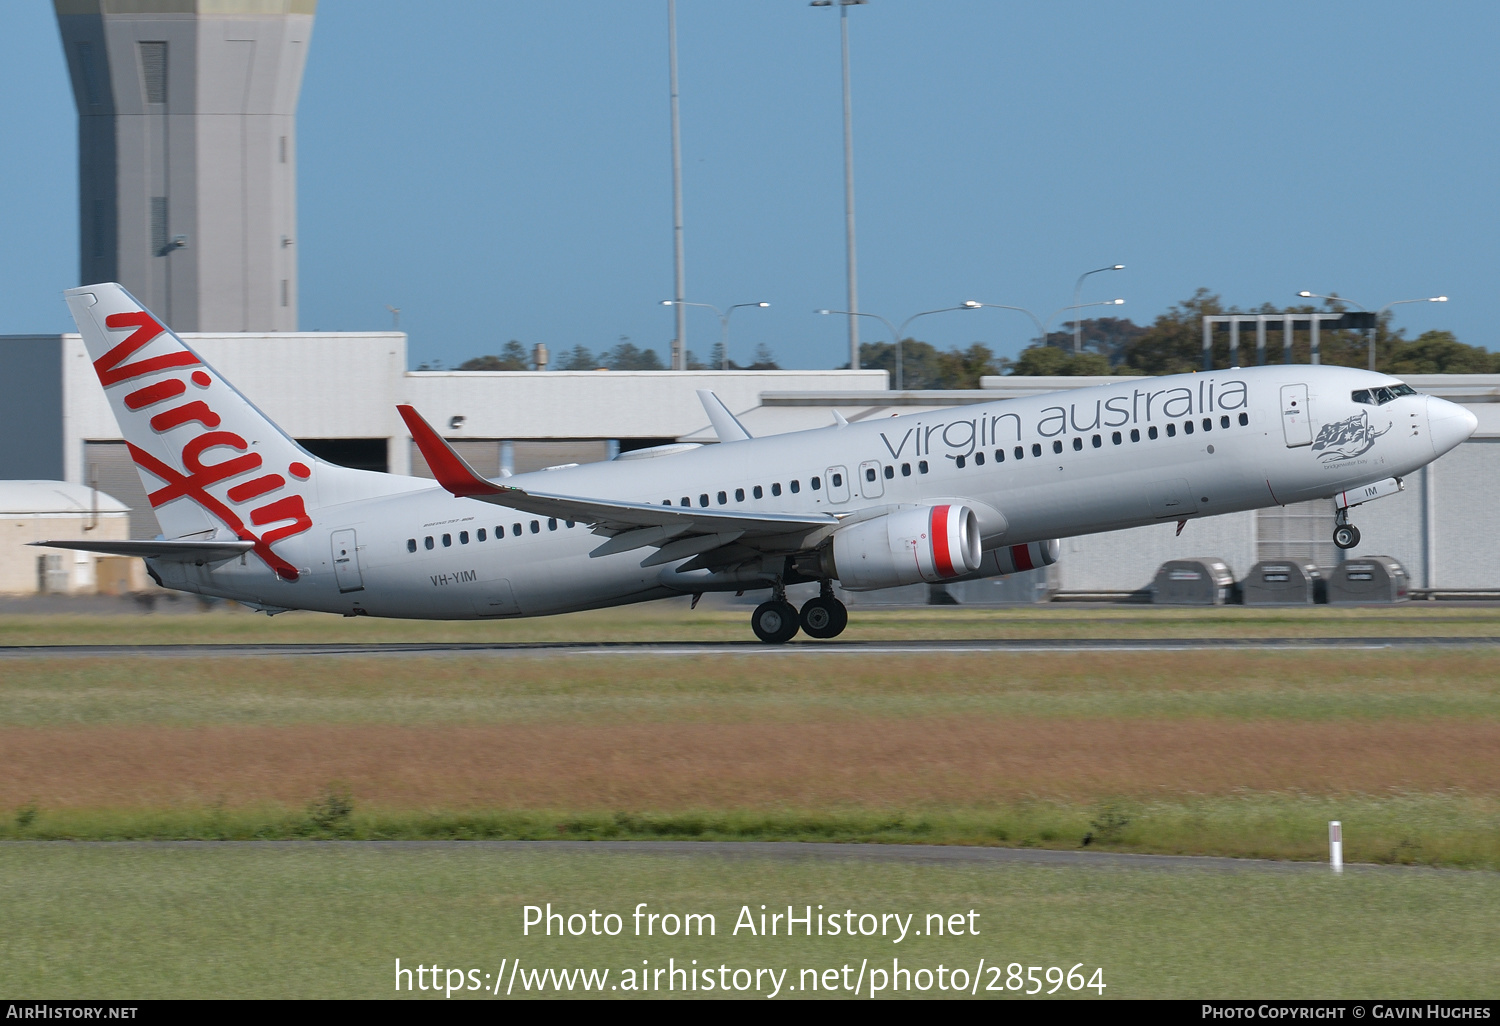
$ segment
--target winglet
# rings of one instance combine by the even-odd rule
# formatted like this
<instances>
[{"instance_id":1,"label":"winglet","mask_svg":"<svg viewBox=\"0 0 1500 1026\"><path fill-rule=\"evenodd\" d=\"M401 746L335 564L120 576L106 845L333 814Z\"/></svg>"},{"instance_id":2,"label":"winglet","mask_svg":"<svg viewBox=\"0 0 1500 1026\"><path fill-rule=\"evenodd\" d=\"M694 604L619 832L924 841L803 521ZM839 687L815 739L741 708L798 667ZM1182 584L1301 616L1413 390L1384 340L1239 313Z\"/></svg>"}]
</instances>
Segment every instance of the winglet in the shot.
<instances>
[{"instance_id":1,"label":"winglet","mask_svg":"<svg viewBox=\"0 0 1500 1026\"><path fill-rule=\"evenodd\" d=\"M698 389L697 394L721 443L751 439L751 435L726 407L712 390Z\"/></svg>"},{"instance_id":2,"label":"winglet","mask_svg":"<svg viewBox=\"0 0 1500 1026\"><path fill-rule=\"evenodd\" d=\"M836 409L832 411L836 426L841 428L848 426L848 422L844 416Z\"/></svg>"},{"instance_id":3,"label":"winglet","mask_svg":"<svg viewBox=\"0 0 1500 1026\"><path fill-rule=\"evenodd\" d=\"M483 479L467 463L420 415L412 406L403 404L397 407L413 438L439 484L455 496L466 497L498 494L508 490Z\"/></svg>"}]
</instances>

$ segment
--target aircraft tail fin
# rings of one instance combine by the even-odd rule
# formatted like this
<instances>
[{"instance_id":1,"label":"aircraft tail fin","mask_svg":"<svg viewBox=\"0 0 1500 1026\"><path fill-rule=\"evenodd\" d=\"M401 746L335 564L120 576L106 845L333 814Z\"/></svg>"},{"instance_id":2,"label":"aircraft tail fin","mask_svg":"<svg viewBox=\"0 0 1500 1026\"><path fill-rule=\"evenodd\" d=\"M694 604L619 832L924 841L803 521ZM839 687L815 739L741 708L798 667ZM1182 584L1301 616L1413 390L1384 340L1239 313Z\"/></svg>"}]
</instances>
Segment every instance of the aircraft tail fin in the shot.
<instances>
[{"instance_id":1,"label":"aircraft tail fin","mask_svg":"<svg viewBox=\"0 0 1500 1026\"><path fill-rule=\"evenodd\" d=\"M307 453L117 283L104 283L67 290L64 295L166 539L239 540L253 542L252 551L280 576L294 581L298 574L291 561L276 553L273 546L309 531L320 497L327 503L402 489L378 485L383 475L337 467Z\"/></svg>"}]
</instances>

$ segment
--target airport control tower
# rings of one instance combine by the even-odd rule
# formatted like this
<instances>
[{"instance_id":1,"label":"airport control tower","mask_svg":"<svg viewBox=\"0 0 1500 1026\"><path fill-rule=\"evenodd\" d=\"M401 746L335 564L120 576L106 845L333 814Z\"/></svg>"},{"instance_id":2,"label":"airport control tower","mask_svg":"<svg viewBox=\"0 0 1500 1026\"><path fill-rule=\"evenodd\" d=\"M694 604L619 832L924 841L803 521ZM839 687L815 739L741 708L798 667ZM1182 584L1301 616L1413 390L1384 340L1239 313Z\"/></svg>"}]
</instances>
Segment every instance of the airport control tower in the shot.
<instances>
[{"instance_id":1,"label":"airport control tower","mask_svg":"<svg viewBox=\"0 0 1500 1026\"><path fill-rule=\"evenodd\" d=\"M119 281L178 331L245 332L297 330L295 112L317 0L54 0L79 116L80 282Z\"/></svg>"}]
</instances>

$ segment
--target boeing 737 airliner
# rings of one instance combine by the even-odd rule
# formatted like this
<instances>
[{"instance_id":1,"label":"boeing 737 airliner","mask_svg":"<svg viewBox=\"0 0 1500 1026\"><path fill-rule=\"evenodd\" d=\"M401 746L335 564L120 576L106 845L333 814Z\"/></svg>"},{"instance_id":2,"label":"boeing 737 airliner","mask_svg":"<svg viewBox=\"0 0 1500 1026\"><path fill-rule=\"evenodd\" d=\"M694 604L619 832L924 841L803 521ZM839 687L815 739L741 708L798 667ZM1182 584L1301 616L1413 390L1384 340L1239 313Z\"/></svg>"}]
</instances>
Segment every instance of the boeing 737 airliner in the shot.
<instances>
[{"instance_id":1,"label":"boeing 737 airliner","mask_svg":"<svg viewBox=\"0 0 1500 1026\"><path fill-rule=\"evenodd\" d=\"M1402 478L1468 439L1478 422L1464 407L1419 393L1389 375L1339 367L1284 365L1151 378L860 423L753 439L712 393L701 394L721 444L673 445L622 454L610 461L487 480L481 477L408 405L399 410L438 481L346 469L305 452L117 283L72 288L65 295L162 529L159 541L44 543L58 547L143 557L153 578L164 587L232 599L271 613L292 609L388 617L475 619L545 615L711 591L770 591L752 615L752 630L763 642L786 643L800 630L817 639L838 636L848 620L831 582L851 591L975 579L1027 570L1057 561L1059 538L1330 497L1337 499L1336 544L1347 549L1360 541L1348 509L1402 489ZM818 581L821 594L797 609L785 600L786 585Z\"/></svg>"}]
</instances>

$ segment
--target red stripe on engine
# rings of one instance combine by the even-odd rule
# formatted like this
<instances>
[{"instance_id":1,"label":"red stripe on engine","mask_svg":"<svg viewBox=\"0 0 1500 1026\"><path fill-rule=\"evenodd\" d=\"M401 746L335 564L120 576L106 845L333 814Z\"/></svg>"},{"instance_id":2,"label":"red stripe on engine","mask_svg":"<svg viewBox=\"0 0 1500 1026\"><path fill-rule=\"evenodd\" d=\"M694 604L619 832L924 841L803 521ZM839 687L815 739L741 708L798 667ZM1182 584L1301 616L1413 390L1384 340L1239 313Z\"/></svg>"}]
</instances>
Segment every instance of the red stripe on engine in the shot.
<instances>
[{"instance_id":1,"label":"red stripe on engine","mask_svg":"<svg viewBox=\"0 0 1500 1026\"><path fill-rule=\"evenodd\" d=\"M1019 571L1028 571L1035 568L1029 550L1029 545L1011 545L1012 560Z\"/></svg>"},{"instance_id":2,"label":"red stripe on engine","mask_svg":"<svg viewBox=\"0 0 1500 1026\"><path fill-rule=\"evenodd\" d=\"M940 576L950 577L955 575L949 544L948 519L952 507L945 505L933 508L930 522L935 566Z\"/></svg>"}]
</instances>

